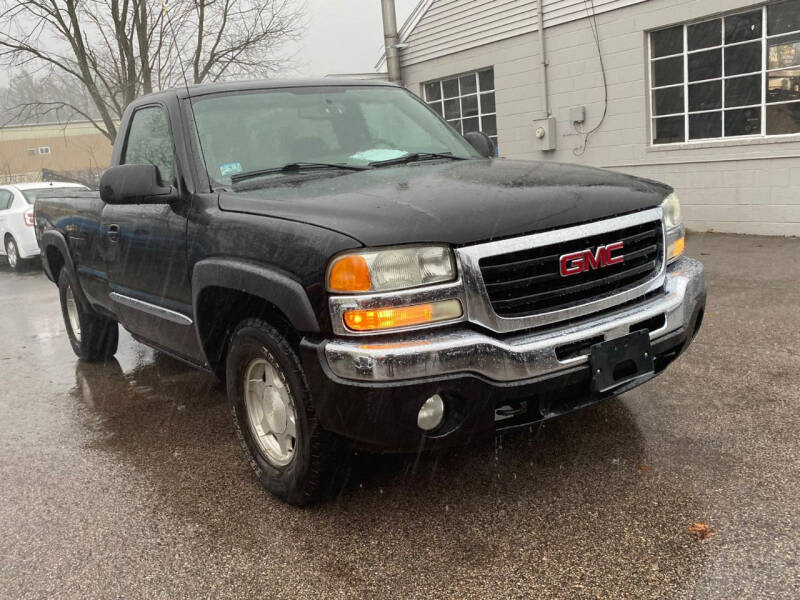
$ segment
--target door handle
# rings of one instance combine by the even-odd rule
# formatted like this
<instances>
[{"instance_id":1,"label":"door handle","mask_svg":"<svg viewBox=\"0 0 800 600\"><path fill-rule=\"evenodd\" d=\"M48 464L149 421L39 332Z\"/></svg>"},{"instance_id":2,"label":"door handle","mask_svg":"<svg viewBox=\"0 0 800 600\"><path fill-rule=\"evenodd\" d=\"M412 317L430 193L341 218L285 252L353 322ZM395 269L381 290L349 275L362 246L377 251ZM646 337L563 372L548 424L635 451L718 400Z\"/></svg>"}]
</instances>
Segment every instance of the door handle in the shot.
<instances>
[{"instance_id":1,"label":"door handle","mask_svg":"<svg viewBox=\"0 0 800 600\"><path fill-rule=\"evenodd\" d=\"M111 243L118 243L120 239L120 229L119 225L115 224L111 224L108 228L107 237Z\"/></svg>"}]
</instances>

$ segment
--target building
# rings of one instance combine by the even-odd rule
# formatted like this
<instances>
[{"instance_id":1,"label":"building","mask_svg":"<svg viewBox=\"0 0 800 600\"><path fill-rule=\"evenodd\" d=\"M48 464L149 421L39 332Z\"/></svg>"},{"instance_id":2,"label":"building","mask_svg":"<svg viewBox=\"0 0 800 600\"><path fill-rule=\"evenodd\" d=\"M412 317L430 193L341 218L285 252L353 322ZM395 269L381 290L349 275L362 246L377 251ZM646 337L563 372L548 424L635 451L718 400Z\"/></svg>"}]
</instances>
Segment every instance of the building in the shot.
<instances>
[{"instance_id":1,"label":"building","mask_svg":"<svg viewBox=\"0 0 800 600\"><path fill-rule=\"evenodd\" d=\"M88 183L96 183L100 174L110 163L112 145L89 121L79 122L74 121L67 124L38 124L7 126L0 129L0 184L6 184L42 180L48 171L57 177L77 180Z\"/></svg>"},{"instance_id":2,"label":"building","mask_svg":"<svg viewBox=\"0 0 800 600\"><path fill-rule=\"evenodd\" d=\"M584 163L664 181L675 187L682 201L685 221L690 229L757 234L800 235L800 0L758 2L751 0L543 0L540 8L535 0L422 0L400 31L401 80L462 132L479 129L495 137L502 157Z\"/></svg>"}]
</instances>

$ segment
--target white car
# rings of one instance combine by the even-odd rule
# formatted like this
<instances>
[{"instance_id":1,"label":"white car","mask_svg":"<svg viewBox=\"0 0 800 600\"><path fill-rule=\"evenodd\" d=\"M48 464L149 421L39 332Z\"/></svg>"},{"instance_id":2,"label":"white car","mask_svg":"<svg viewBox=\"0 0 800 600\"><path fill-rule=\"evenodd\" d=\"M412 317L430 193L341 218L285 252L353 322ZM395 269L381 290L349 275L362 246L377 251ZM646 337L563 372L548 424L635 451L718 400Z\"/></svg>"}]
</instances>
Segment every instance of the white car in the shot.
<instances>
[{"instance_id":1,"label":"white car","mask_svg":"<svg viewBox=\"0 0 800 600\"><path fill-rule=\"evenodd\" d=\"M0 255L5 254L12 270L19 271L27 260L37 257L40 252L35 235L34 226L33 205L38 195L44 192L56 192L67 189L90 189L83 185L63 182L38 182L0 186L0 251Z\"/></svg>"}]
</instances>

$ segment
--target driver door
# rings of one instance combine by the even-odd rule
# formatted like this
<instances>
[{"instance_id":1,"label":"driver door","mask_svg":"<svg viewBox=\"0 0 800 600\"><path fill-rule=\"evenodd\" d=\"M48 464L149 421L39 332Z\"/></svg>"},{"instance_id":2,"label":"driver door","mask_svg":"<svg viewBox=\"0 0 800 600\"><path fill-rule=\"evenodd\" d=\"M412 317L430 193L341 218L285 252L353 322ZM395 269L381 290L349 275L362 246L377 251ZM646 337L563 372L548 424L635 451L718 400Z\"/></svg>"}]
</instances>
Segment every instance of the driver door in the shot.
<instances>
[{"instance_id":1,"label":"driver door","mask_svg":"<svg viewBox=\"0 0 800 600\"><path fill-rule=\"evenodd\" d=\"M194 362L200 356L192 321L191 290L187 269L186 238L188 197L179 193L176 200L159 204L105 205L102 212L101 234L104 238L110 297L123 324L132 334L156 346ZM131 116L126 140L119 164L153 164L158 168L161 186L179 188L171 125L167 108L159 103L138 108Z\"/></svg>"}]
</instances>

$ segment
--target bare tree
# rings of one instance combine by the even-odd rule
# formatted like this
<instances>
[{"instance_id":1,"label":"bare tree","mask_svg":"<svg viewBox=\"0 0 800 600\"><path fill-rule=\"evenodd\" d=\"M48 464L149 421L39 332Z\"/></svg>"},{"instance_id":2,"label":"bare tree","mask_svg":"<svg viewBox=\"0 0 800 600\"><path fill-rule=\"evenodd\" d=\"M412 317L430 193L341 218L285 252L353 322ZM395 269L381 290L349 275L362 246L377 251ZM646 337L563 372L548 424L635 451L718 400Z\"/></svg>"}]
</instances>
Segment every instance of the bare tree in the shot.
<instances>
[{"instance_id":1,"label":"bare tree","mask_svg":"<svg viewBox=\"0 0 800 600\"><path fill-rule=\"evenodd\" d=\"M69 97L47 100L27 99L16 104L16 119L64 109L91 122L113 142L117 132L117 123L127 105L139 95L183 83L185 77L191 84L237 77L242 78L267 77L285 67L287 59L280 54L281 46L298 35L302 27L302 6L292 0L0 0L0 64L10 69L26 69L38 75L81 87L89 99L88 106Z\"/></svg>"},{"instance_id":2,"label":"bare tree","mask_svg":"<svg viewBox=\"0 0 800 600\"><path fill-rule=\"evenodd\" d=\"M82 113L97 117L97 111L83 86L77 86L59 73L40 74L38 78L24 70L10 76L8 88L0 88L0 125L51 122L67 123L76 115L75 110L69 107L75 107Z\"/></svg>"}]
</instances>

